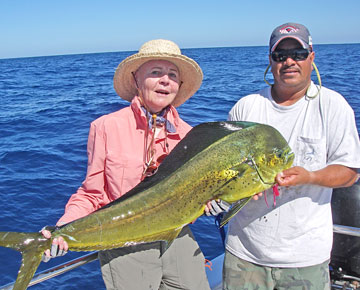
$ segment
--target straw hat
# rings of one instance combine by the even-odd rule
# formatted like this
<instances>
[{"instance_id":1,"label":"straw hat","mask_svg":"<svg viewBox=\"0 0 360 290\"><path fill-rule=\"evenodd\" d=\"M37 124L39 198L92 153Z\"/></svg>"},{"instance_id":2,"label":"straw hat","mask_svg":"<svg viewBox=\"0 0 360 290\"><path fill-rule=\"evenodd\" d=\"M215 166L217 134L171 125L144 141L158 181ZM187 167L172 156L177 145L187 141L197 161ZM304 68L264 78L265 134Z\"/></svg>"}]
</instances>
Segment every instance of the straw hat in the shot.
<instances>
[{"instance_id":1,"label":"straw hat","mask_svg":"<svg viewBox=\"0 0 360 290\"><path fill-rule=\"evenodd\" d=\"M168 40L158 39L149 41L143 44L140 49L139 52L128 57L121 62L117 68L114 77L114 87L117 94L122 98L128 101L132 100L134 96L138 94L132 74L136 72L141 65L151 60L166 60L176 65L179 70L182 83L172 105L176 107L181 105L199 89L203 78L203 74L199 65L192 59L182 54L178 46L173 42Z\"/></svg>"}]
</instances>

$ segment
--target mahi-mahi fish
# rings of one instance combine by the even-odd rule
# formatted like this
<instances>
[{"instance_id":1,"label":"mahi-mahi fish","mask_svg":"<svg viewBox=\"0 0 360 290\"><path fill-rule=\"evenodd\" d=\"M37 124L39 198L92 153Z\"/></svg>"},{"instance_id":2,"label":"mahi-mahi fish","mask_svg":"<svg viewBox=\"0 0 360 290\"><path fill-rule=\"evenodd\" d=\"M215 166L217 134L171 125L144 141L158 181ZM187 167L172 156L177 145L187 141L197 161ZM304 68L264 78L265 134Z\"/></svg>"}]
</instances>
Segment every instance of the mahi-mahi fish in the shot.
<instances>
[{"instance_id":1,"label":"mahi-mahi fish","mask_svg":"<svg viewBox=\"0 0 360 290\"><path fill-rule=\"evenodd\" d=\"M86 251L103 250L156 241L164 241L167 246L175 239L183 227L196 219L204 213L205 204L211 199L221 199L229 203L250 200L253 195L272 187L275 183L276 174L291 166L294 156L288 144L277 130L270 126L247 122L212 122L201 124L193 128L165 159L155 175L144 180L125 195L87 216L74 221L55 229L52 233L51 239L45 239L41 233L7 232L0 232L0 246L12 248L22 253L22 263L13 289L18 290L26 289L41 261L44 251L50 248L53 239L62 236L68 244L71 251Z\"/></svg>"}]
</instances>

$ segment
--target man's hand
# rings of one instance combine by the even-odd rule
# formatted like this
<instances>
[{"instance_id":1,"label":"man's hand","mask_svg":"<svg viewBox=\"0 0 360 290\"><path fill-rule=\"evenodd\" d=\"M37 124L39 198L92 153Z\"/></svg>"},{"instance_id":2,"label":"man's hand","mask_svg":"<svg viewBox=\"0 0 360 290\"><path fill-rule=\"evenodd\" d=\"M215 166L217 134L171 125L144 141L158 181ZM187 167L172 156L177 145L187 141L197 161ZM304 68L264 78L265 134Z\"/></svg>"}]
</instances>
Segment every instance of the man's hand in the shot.
<instances>
[{"instance_id":1,"label":"man's hand","mask_svg":"<svg viewBox=\"0 0 360 290\"><path fill-rule=\"evenodd\" d=\"M313 176L313 172L308 171L304 168L302 167L296 166L285 170L277 175L275 179L279 186L294 186L304 184L308 184L312 183Z\"/></svg>"},{"instance_id":2,"label":"man's hand","mask_svg":"<svg viewBox=\"0 0 360 290\"><path fill-rule=\"evenodd\" d=\"M302 167L296 166L285 170L277 175L275 179L279 186L293 186L306 184L310 184L333 188L342 187L347 187L352 185L356 181L358 176L356 169L351 168L341 165L329 165L322 169L314 171L309 171Z\"/></svg>"}]
</instances>

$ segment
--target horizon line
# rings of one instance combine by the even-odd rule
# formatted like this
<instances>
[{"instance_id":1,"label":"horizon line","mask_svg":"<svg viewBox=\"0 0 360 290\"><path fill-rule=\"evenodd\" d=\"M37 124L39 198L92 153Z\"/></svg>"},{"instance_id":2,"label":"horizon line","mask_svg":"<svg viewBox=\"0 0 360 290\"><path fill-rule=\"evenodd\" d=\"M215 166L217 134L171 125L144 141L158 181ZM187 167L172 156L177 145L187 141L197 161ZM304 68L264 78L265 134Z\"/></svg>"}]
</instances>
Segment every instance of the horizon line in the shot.
<instances>
[{"instance_id":1,"label":"horizon line","mask_svg":"<svg viewBox=\"0 0 360 290\"><path fill-rule=\"evenodd\" d=\"M122 52L120 53L129 52L137 52L137 50L120 50L116 51L109 51L87 52L79 52L73 53L55 54L41 55L25 56L4 57L0 57L0 60L13 59L31 58L46 57L67 56L75 55L92 54L114 53L117 53ZM248 47L266 47L269 45L235 45L233 46L220 46L198 47L188 47L180 48L181 50L200 49L204 49L223 48L227 48ZM344 43L325 43L313 44L314 46L323 45L347 45L360 44L360 42L348 42Z\"/></svg>"}]
</instances>

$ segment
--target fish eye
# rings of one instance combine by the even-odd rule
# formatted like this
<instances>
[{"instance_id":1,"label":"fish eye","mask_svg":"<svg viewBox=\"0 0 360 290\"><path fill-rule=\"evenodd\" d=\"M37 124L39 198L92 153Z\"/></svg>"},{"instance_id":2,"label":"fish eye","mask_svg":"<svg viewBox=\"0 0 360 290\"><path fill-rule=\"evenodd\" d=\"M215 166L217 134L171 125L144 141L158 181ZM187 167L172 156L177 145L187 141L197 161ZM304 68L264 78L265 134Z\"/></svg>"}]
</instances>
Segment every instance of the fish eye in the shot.
<instances>
[{"instance_id":1,"label":"fish eye","mask_svg":"<svg viewBox=\"0 0 360 290\"><path fill-rule=\"evenodd\" d=\"M283 152L281 150L275 149L274 152L275 157L280 158L282 157Z\"/></svg>"}]
</instances>

